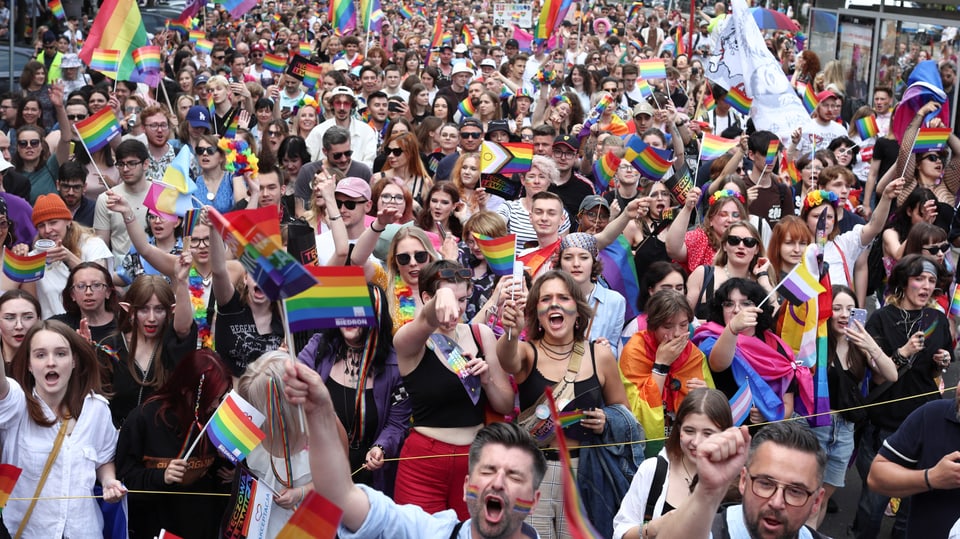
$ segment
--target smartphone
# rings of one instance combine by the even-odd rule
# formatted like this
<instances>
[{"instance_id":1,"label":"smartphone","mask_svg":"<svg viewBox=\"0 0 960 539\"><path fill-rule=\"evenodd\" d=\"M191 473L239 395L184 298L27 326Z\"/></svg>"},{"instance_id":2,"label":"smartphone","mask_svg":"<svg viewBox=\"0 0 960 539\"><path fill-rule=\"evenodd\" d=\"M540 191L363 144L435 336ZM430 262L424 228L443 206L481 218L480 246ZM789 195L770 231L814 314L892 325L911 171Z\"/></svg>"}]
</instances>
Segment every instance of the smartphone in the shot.
<instances>
[{"instance_id":1,"label":"smartphone","mask_svg":"<svg viewBox=\"0 0 960 539\"><path fill-rule=\"evenodd\" d=\"M395 101L390 101L388 104L388 111L391 112L400 112L401 106L399 102Z\"/></svg>"},{"instance_id":2,"label":"smartphone","mask_svg":"<svg viewBox=\"0 0 960 539\"><path fill-rule=\"evenodd\" d=\"M850 318L848 322L848 327L854 327L854 321L860 322L860 324L865 326L867 318L867 313L866 309L853 308L855 309L852 309Z\"/></svg>"},{"instance_id":3,"label":"smartphone","mask_svg":"<svg viewBox=\"0 0 960 539\"><path fill-rule=\"evenodd\" d=\"M286 114L290 113L291 109L290 107L282 107L281 112L282 114Z\"/></svg>"}]
</instances>

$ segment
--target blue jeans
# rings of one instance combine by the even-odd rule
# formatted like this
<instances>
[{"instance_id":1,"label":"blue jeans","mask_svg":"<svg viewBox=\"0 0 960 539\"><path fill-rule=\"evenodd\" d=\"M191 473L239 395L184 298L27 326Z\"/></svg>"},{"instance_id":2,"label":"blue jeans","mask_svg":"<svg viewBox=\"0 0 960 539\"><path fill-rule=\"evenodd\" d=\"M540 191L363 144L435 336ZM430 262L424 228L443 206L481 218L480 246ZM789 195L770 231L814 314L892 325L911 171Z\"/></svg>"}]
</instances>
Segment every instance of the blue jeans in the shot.
<instances>
[{"instance_id":1,"label":"blue jeans","mask_svg":"<svg viewBox=\"0 0 960 539\"><path fill-rule=\"evenodd\" d=\"M885 510L890 498L881 494L868 490L867 479L871 465L883 441L894 432L885 430L868 423L861 438L856 463L857 470L863 482L857 512L853 526L854 535L858 539L876 539L879 535ZM902 498L891 535L892 539L900 539L905 538L906 522L910 507L910 497Z\"/></svg>"}]
</instances>

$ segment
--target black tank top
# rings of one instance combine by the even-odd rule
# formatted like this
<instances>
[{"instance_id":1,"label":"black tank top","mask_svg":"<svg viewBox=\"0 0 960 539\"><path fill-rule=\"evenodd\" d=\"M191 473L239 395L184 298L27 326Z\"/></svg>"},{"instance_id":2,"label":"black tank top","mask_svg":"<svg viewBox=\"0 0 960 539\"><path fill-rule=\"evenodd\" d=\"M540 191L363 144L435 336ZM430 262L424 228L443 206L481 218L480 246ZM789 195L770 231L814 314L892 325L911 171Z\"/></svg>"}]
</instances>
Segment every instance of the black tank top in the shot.
<instances>
[{"instance_id":1,"label":"black tank top","mask_svg":"<svg viewBox=\"0 0 960 539\"><path fill-rule=\"evenodd\" d=\"M404 386L411 399L413 426L449 428L478 426L484 422L484 412L485 398L482 393L479 402L474 405L461 381L430 348L426 348L419 364L411 373L403 377ZM473 331L471 332L478 351L478 358L483 358L483 350Z\"/></svg>"},{"instance_id":2,"label":"black tank top","mask_svg":"<svg viewBox=\"0 0 960 539\"><path fill-rule=\"evenodd\" d=\"M537 368L538 360L538 350L534 345L534 361L530 375L518 386L520 406L521 411L527 409L535 404L546 388L555 386L558 382L547 380ZM579 401L581 409L598 408L604 405L602 398L602 390L597 373L593 343L590 343L590 357L593 368L593 373L591 377L574 383L574 397L586 396L583 400Z\"/></svg>"}]
</instances>

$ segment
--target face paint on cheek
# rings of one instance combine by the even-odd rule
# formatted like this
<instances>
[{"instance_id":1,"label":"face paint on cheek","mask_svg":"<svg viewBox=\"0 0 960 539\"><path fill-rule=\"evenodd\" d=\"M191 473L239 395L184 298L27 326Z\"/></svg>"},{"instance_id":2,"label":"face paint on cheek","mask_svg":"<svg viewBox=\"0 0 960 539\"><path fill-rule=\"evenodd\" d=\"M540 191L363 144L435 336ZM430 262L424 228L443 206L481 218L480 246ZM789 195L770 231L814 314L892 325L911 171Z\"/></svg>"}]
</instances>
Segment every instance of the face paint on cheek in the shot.
<instances>
[{"instance_id":1,"label":"face paint on cheek","mask_svg":"<svg viewBox=\"0 0 960 539\"><path fill-rule=\"evenodd\" d=\"M478 499L479 495L479 488L475 485L468 485L466 488L466 492L465 496L467 500L474 500Z\"/></svg>"},{"instance_id":2,"label":"face paint on cheek","mask_svg":"<svg viewBox=\"0 0 960 539\"><path fill-rule=\"evenodd\" d=\"M513 511L523 515L529 515L532 510L534 502L533 500L524 500L519 498L514 501Z\"/></svg>"}]
</instances>

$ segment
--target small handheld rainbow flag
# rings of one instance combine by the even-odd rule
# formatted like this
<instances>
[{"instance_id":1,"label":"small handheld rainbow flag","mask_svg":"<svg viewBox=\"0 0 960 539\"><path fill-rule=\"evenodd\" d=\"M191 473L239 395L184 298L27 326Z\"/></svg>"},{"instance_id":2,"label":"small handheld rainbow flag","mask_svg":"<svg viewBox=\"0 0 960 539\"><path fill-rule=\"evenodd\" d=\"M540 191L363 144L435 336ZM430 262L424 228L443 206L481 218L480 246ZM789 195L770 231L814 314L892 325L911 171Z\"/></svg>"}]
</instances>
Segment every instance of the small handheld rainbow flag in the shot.
<instances>
[{"instance_id":1,"label":"small handheld rainbow flag","mask_svg":"<svg viewBox=\"0 0 960 539\"><path fill-rule=\"evenodd\" d=\"M808 113L808 114L812 114L819 104L819 102L813 89L813 84L806 84L804 92L802 98L802 102Z\"/></svg>"},{"instance_id":2,"label":"small handheld rainbow flag","mask_svg":"<svg viewBox=\"0 0 960 539\"><path fill-rule=\"evenodd\" d=\"M300 41L298 48L299 54L307 58L311 57L313 53L313 50L310 43Z\"/></svg>"},{"instance_id":3,"label":"small handheld rainbow flag","mask_svg":"<svg viewBox=\"0 0 960 539\"><path fill-rule=\"evenodd\" d=\"M188 211L187 211L183 219L182 227L184 236L192 236L195 226L200 223L201 214L201 210L197 209L193 209Z\"/></svg>"},{"instance_id":4,"label":"small handheld rainbow flag","mask_svg":"<svg viewBox=\"0 0 960 539\"><path fill-rule=\"evenodd\" d=\"M195 43L200 40L205 38L205 33L200 30L189 30L188 35L188 41Z\"/></svg>"},{"instance_id":5,"label":"small handheld rainbow flag","mask_svg":"<svg viewBox=\"0 0 960 539\"><path fill-rule=\"evenodd\" d=\"M74 125L74 127L80 137L88 152L92 154L108 145L110 141L116 136L120 135L121 130L115 114L110 107L105 107L98 112L81 121L77 121Z\"/></svg>"},{"instance_id":6,"label":"small handheld rainbow flag","mask_svg":"<svg viewBox=\"0 0 960 539\"><path fill-rule=\"evenodd\" d=\"M458 107L458 111L465 117L469 117L473 116L476 112L476 108L472 102L471 98L469 96L459 103Z\"/></svg>"},{"instance_id":7,"label":"small handheld rainbow flag","mask_svg":"<svg viewBox=\"0 0 960 539\"><path fill-rule=\"evenodd\" d=\"M730 106L739 112L744 115L748 115L752 104L752 98L749 98L739 87L731 87L724 99Z\"/></svg>"},{"instance_id":8,"label":"small handheld rainbow flag","mask_svg":"<svg viewBox=\"0 0 960 539\"><path fill-rule=\"evenodd\" d=\"M23 470L10 464L0 464L0 510L5 506L18 479Z\"/></svg>"},{"instance_id":9,"label":"small handheld rainbow flag","mask_svg":"<svg viewBox=\"0 0 960 539\"><path fill-rule=\"evenodd\" d=\"M132 56L136 66L141 72L153 71L158 72L161 68L161 51L159 46L153 45L136 48L132 53Z\"/></svg>"},{"instance_id":10,"label":"small handheld rainbow flag","mask_svg":"<svg viewBox=\"0 0 960 539\"><path fill-rule=\"evenodd\" d=\"M336 535L343 510L315 491L310 491L299 507L276 537L280 539L333 539Z\"/></svg>"},{"instance_id":11,"label":"small handheld rainbow flag","mask_svg":"<svg viewBox=\"0 0 960 539\"><path fill-rule=\"evenodd\" d=\"M709 161L714 160L724 155L729 151L737 146L738 140L729 139L708 133L704 133L701 145L701 152L700 159L703 161Z\"/></svg>"},{"instance_id":12,"label":"small handheld rainbow flag","mask_svg":"<svg viewBox=\"0 0 960 539\"><path fill-rule=\"evenodd\" d=\"M64 9L60 0L50 0L48 3L49 8L56 18L60 20L65 20L65 14Z\"/></svg>"},{"instance_id":13,"label":"small handheld rainbow flag","mask_svg":"<svg viewBox=\"0 0 960 539\"><path fill-rule=\"evenodd\" d=\"M415 16L415 12L405 4L401 3L399 10L400 15L405 19L409 19Z\"/></svg>"},{"instance_id":14,"label":"small handheld rainbow flag","mask_svg":"<svg viewBox=\"0 0 960 539\"><path fill-rule=\"evenodd\" d=\"M463 25L461 33L463 41L467 46L471 46L475 43L479 42L475 32L467 24Z\"/></svg>"},{"instance_id":15,"label":"small handheld rainbow flag","mask_svg":"<svg viewBox=\"0 0 960 539\"><path fill-rule=\"evenodd\" d=\"M641 174L649 179L656 181L660 181L672 164L671 153L667 150L658 150L644 143L638 135L632 135L627 143L624 158L634 166Z\"/></svg>"},{"instance_id":16,"label":"small handheld rainbow flag","mask_svg":"<svg viewBox=\"0 0 960 539\"><path fill-rule=\"evenodd\" d=\"M794 161L787 158L786 153L784 153L781 159L781 169L786 171L793 185L795 186L799 183L800 179L800 174L798 170Z\"/></svg>"},{"instance_id":17,"label":"small handheld rainbow flag","mask_svg":"<svg viewBox=\"0 0 960 539\"><path fill-rule=\"evenodd\" d=\"M530 170L533 156L533 146L531 143L517 142L505 142L499 144L511 154L511 159L502 166L498 173L507 176L514 174L524 174Z\"/></svg>"},{"instance_id":18,"label":"small handheld rainbow flag","mask_svg":"<svg viewBox=\"0 0 960 539\"><path fill-rule=\"evenodd\" d=\"M960 284L954 286L955 287L951 302L949 308L949 316L954 317L960 316Z\"/></svg>"},{"instance_id":19,"label":"small handheld rainbow flag","mask_svg":"<svg viewBox=\"0 0 960 539\"><path fill-rule=\"evenodd\" d=\"M105 74L109 74L116 75L120 61L120 51L115 49L100 49L98 48L94 50L89 67L94 70L99 71Z\"/></svg>"},{"instance_id":20,"label":"small handheld rainbow flag","mask_svg":"<svg viewBox=\"0 0 960 539\"><path fill-rule=\"evenodd\" d=\"M641 77L645 79L665 79L666 77L665 63L663 59L646 59L638 61L639 72Z\"/></svg>"},{"instance_id":21,"label":"small handheld rainbow flag","mask_svg":"<svg viewBox=\"0 0 960 539\"><path fill-rule=\"evenodd\" d=\"M646 80L642 78L637 78L636 86L639 91L644 99L648 99L654 96L653 90L650 85Z\"/></svg>"},{"instance_id":22,"label":"small handheld rainbow flag","mask_svg":"<svg viewBox=\"0 0 960 539\"><path fill-rule=\"evenodd\" d=\"M608 151L599 159L594 162L595 187L602 186L602 190L611 189L615 187L614 179L620 164L621 159L612 152Z\"/></svg>"},{"instance_id":23,"label":"small handheld rainbow flag","mask_svg":"<svg viewBox=\"0 0 960 539\"><path fill-rule=\"evenodd\" d=\"M226 127L224 135L227 139L232 139L236 138L239 127L239 114L234 114L231 120Z\"/></svg>"},{"instance_id":24,"label":"small handheld rainbow flag","mask_svg":"<svg viewBox=\"0 0 960 539\"><path fill-rule=\"evenodd\" d=\"M263 68L273 73L283 73L287 64L287 59L282 55L279 54L265 53L263 63Z\"/></svg>"},{"instance_id":25,"label":"small handheld rainbow flag","mask_svg":"<svg viewBox=\"0 0 960 539\"><path fill-rule=\"evenodd\" d=\"M301 293L288 298L285 302L290 329L294 332L343 327L376 326L377 322L362 267L358 266L317 266L310 265L305 266L319 282Z\"/></svg>"},{"instance_id":26,"label":"small handheld rainbow flag","mask_svg":"<svg viewBox=\"0 0 960 539\"><path fill-rule=\"evenodd\" d=\"M943 150L952 131L947 127L943 128L920 128L916 137L913 148L912 153L919 153L938 152Z\"/></svg>"},{"instance_id":27,"label":"small handheld rainbow flag","mask_svg":"<svg viewBox=\"0 0 960 539\"><path fill-rule=\"evenodd\" d=\"M871 115L858 119L855 123L859 136L864 140L875 137L879 134L879 128L875 116Z\"/></svg>"},{"instance_id":28,"label":"small handheld rainbow flag","mask_svg":"<svg viewBox=\"0 0 960 539\"><path fill-rule=\"evenodd\" d=\"M184 21L167 19L165 23L166 28L170 30L174 30L182 34L188 34L190 30L191 26L189 21L183 20Z\"/></svg>"},{"instance_id":29,"label":"small handheld rainbow flag","mask_svg":"<svg viewBox=\"0 0 960 539\"><path fill-rule=\"evenodd\" d=\"M491 271L497 275L512 275L515 258L516 240L516 234L510 234L496 238L474 233L477 244L484 256Z\"/></svg>"},{"instance_id":30,"label":"small handheld rainbow flag","mask_svg":"<svg viewBox=\"0 0 960 539\"><path fill-rule=\"evenodd\" d=\"M36 254L20 256L8 249L4 249L3 254L3 273L13 281L22 283L38 281L43 277L46 263L46 252L41 252Z\"/></svg>"},{"instance_id":31,"label":"small handheld rainbow flag","mask_svg":"<svg viewBox=\"0 0 960 539\"><path fill-rule=\"evenodd\" d=\"M772 167L775 163L777 155L779 151L780 143L779 139L773 139L768 146L765 159L765 167Z\"/></svg>"},{"instance_id":32,"label":"small handheld rainbow flag","mask_svg":"<svg viewBox=\"0 0 960 539\"><path fill-rule=\"evenodd\" d=\"M213 42L204 38L200 38L195 43L195 48L197 52L207 55L211 53L213 46Z\"/></svg>"},{"instance_id":33,"label":"small handheld rainbow flag","mask_svg":"<svg viewBox=\"0 0 960 539\"><path fill-rule=\"evenodd\" d=\"M317 86L322 76L322 68L317 64L307 62L305 66L305 71L303 77L303 84L308 90L308 92L312 92Z\"/></svg>"},{"instance_id":34,"label":"small handheld rainbow flag","mask_svg":"<svg viewBox=\"0 0 960 539\"><path fill-rule=\"evenodd\" d=\"M716 101L713 96L711 92L708 90L703 93L702 104L703 110L707 112L711 111L716 108Z\"/></svg>"},{"instance_id":35,"label":"small handheld rainbow flag","mask_svg":"<svg viewBox=\"0 0 960 539\"><path fill-rule=\"evenodd\" d=\"M265 434L259 427L265 419L264 415L255 407L244 399L232 389L214 413L207 425L206 432L214 446L219 450L222 455L235 464L244 458L265 438Z\"/></svg>"}]
</instances>

